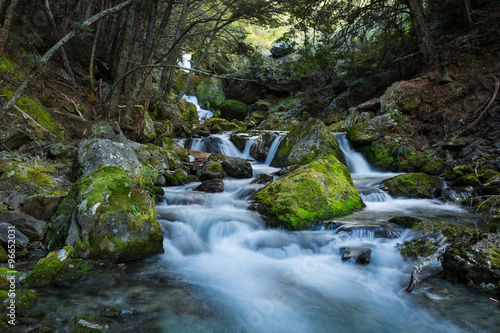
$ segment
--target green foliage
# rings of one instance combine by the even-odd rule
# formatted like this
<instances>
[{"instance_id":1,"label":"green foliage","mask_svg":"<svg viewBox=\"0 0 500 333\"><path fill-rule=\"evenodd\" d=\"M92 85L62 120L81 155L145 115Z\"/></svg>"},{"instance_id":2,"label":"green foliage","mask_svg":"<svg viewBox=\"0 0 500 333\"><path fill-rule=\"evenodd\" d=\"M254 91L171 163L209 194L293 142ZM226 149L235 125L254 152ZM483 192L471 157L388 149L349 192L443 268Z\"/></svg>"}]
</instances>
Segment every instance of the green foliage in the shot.
<instances>
[{"instance_id":1,"label":"green foliage","mask_svg":"<svg viewBox=\"0 0 500 333\"><path fill-rule=\"evenodd\" d=\"M405 241L396 245L401 254L405 257L415 260L421 257L427 257L435 252L439 248L439 244L423 239L417 239L409 241Z\"/></svg>"}]
</instances>

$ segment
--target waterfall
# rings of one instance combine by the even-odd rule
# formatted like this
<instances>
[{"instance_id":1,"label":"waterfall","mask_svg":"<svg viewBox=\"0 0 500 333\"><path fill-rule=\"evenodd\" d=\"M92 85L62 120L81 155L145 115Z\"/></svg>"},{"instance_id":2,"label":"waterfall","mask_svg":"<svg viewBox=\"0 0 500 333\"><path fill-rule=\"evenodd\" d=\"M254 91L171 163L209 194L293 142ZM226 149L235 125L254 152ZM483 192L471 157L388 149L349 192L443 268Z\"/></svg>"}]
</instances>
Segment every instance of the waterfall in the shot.
<instances>
[{"instance_id":1,"label":"waterfall","mask_svg":"<svg viewBox=\"0 0 500 333\"><path fill-rule=\"evenodd\" d=\"M202 122L213 117L214 112L201 108L201 107L198 100L196 96L192 96L184 95L181 98L195 105L196 106L198 115L200 122ZM177 64L181 67L191 69L191 63L192 55L190 54L182 54L182 60ZM185 69L180 69L185 72L189 72L189 70Z\"/></svg>"},{"instance_id":2,"label":"waterfall","mask_svg":"<svg viewBox=\"0 0 500 333\"><path fill-rule=\"evenodd\" d=\"M280 143L286 134L280 133L276 139L273 142L270 147L264 163L264 164L269 166L274 158L275 155Z\"/></svg>"},{"instance_id":3,"label":"waterfall","mask_svg":"<svg viewBox=\"0 0 500 333\"><path fill-rule=\"evenodd\" d=\"M340 148L344 155L346 161L347 167L351 174L368 175L377 175L381 173L376 171L368 164L368 163L362 154L354 150L351 144L348 140L345 132L338 132L336 133L332 133L336 138Z\"/></svg>"}]
</instances>

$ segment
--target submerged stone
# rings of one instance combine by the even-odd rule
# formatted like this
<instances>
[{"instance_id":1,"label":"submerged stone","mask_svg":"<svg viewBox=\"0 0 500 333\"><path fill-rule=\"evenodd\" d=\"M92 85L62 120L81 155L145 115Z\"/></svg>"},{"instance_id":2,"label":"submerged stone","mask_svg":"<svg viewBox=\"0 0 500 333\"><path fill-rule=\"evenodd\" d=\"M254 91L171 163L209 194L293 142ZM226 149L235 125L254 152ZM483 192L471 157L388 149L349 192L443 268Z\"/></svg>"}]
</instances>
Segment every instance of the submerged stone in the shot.
<instances>
[{"instance_id":1,"label":"submerged stone","mask_svg":"<svg viewBox=\"0 0 500 333\"><path fill-rule=\"evenodd\" d=\"M64 248L57 251L50 252L46 257L42 259L37 263L35 267L27 276L25 280L29 285L36 286L43 286L48 284L54 280L60 277L64 271L70 258L73 253L73 247L69 246L65 246Z\"/></svg>"},{"instance_id":2,"label":"submerged stone","mask_svg":"<svg viewBox=\"0 0 500 333\"><path fill-rule=\"evenodd\" d=\"M193 191L199 191L212 193L219 192L223 192L224 190L224 184L222 180L220 179L211 179L213 180L208 180L201 183L200 185L193 189Z\"/></svg>"}]
</instances>

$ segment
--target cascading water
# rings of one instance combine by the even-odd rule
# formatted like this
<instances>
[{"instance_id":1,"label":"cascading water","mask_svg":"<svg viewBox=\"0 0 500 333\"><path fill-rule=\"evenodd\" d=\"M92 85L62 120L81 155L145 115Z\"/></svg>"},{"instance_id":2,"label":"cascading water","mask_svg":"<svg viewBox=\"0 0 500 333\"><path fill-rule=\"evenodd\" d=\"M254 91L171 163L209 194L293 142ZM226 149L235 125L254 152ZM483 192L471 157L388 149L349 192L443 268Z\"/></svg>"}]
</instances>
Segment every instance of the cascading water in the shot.
<instances>
[{"instance_id":1,"label":"cascading water","mask_svg":"<svg viewBox=\"0 0 500 333\"><path fill-rule=\"evenodd\" d=\"M431 201L395 199L378 194L375 190L380 180L391 175L374 172L363 159L364 165L361 169L352 154L346 154L356 185L363 191L368 202L359 218L354 214L344 217L339 228L292 232L266 229L260 215L248 210L250 194L263 185L252 184L250 180L224 179L225 192L212 194L193 192L194 184L165 188L165 200L156 207L165 235L163 260L210 298L221 314L215 326L208 319L202 328L199 322L190 326L183 319L184 331L218 332L222 331L253 332L456 332L465 330L466 323L452 316L437 317L423 308L429 298L440 298L432 305L437 308L448 306L445 299L437 296L431 291L416 291L408 298L401 293L408 282L412 264L402 259L395 245L409 239L409 231L388 233L388 238L380 238L376 230L385 228L378 223L403 212L432 207L441 215L461 215L463 210L455 206L440 205ZM371 249L371 264L364 266L341 260L343 249L355 247ZM218 151L231 156L246 157L249 141L243 154L235 148L225 134L212 136L218 143ZM272 148L265 164L253 163L254 174L276 172L269 165L276 150ZM166 319L162 324L165 332L180 328ZM207 148L202 143L206 138L193 140L189 148ZM372 228L360 228L357 224L371 224ZM279 145L280 136L273 142Z\"/></svg>"},{"instance_id":2,"label":"cascading water","mask_svg":"<svg viewBox=\"0 0 500 333\"><path fill-rule=\"evenodd\" d=\"M187 101L195 105L197 109L198 116L200 121L203 121L212 118L214 113L211 111L203 109L200 105L197 97L193 96L183 95L182 98ZM189 69L191 69L191 63L192 55L190 54L183 54L182 56L182 60L180 61L178 65L184 69L180 69L185 72L189 72Z\"/></svg>"}]
</instances>

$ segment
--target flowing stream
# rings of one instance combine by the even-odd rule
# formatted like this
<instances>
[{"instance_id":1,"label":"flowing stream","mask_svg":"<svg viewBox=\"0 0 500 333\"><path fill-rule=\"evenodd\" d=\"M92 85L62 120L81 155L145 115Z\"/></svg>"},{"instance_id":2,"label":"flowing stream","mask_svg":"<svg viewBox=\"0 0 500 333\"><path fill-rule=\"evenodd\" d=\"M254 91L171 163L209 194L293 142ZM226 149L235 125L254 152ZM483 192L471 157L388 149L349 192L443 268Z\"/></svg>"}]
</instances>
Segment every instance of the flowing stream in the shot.
<instances>
[{"instance_id":1,"label":"flowing stream","mask_svg":"<svg viewBox=\"0 0 500 333\"><path fill-rule=\"evenodd\" d=\"M413 200L391 197L378 189L382 179L395 175L374 171L360 155L353 151L343 134L336 134L355 182L367 206L362 210L318 225L315 230L292 232L267 228L258 214L248 210L250 195L263 185L252 184L250 179L224 179L225 192L212 194L192 191L199 183L165 188L165 199L157 205L157 213L165 235L164 244L165 253L143 261L115 266L95 266L88 278L65 285L37 289L39 299L32 312L39 322L54 328L58 332L70 332L76 316L97 315L104 308L119 308L124 310L119 325L112 325L103 331L124 333L149 332L257 332L477 332L498 332L500 307L488 298L496 296L451 283L436 277L419 282L411 294L403 295L402 291L408 284L413 263L403 259L395 245L415 236L409 231L388 226L387 219L396 216L407 215L456 223L470 223L475 217L461 207L432 200ZM249 138L242 153L229 142L228 132L202 139L186 140L185 146L235 156L247 158L254 138ZM353 260L341 261L344 249L355 247L371 249L371 263L359 266ZM262 173L271 174L279 170L268 166L277 148L277 140L264 163L253 163L254 177ZM28 332L23 326L16 326L11 331Z\"/></svg>"},{"instance_id":2,"label":"flowing stream","mask_svg":"<svg viewBox=\"0 0 500 333\"><path fill-rule=\"evenodd\" d=\"M395 245L411 238L411 231L395 229L386 233L388 238L380 237L379 230L386 230L384 224L390 217L406 215L457 222L467 222L474 217L461 207L432 200L413 200L391 197L377 188L383 179L395 175L374 171L359 153L354 152L343 134L336 134L354 181L367 206L363 210L320 225L313 231L290 232L282 230L266 229L261 217L256 213L248 210L250 194L263 185L252 184L250 180L224 179L225 192L212 194L191 191L199 184L165 188L165 200L156 207L165 235L163 261L172 267L191 283L197 286L215 302L224 315L220 326L211 331L272 332L460 332L479 327L463 318L437 313L448 304L442 290L434 292L428 285L410 295L403 295L402 291L408 282L412 264L402 259ZM193 140L188 148L247 158L248 148L242 154L229 142L227 133L209 138ZM362 266L350 261L341 261L343 249L353 247L369 248L372 252L370 264ZM275 148L263 164L253 163L254 177L261 173L271 174L279 169L269 167ZM165 331L177 329L165 323Z\"/></svg>"}]
</instances>

